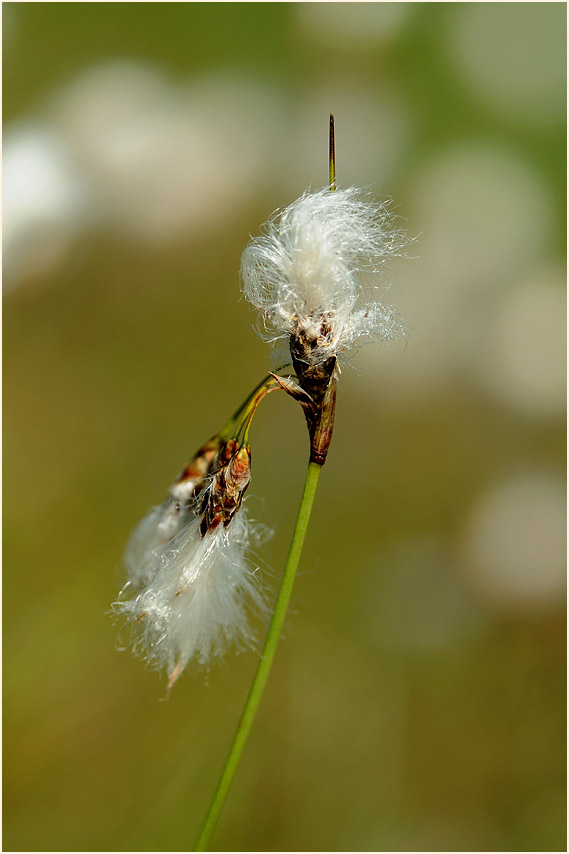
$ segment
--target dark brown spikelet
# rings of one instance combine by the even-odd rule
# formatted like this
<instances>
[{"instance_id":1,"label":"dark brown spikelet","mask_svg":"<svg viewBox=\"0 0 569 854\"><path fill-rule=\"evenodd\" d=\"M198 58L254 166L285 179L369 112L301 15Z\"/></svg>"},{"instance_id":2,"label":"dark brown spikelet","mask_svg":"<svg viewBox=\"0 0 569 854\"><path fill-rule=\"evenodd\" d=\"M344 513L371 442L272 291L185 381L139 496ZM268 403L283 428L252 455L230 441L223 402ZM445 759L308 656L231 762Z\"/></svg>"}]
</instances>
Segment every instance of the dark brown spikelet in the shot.
<instances>
[{"instance_id":1,"label":"dark brown spikelet","mask_svg":"<svg viewBox=\"0 0 569 854\"><path fill-rule=\"evenodd\" d=\"M305 329L299 329L298 333L290 337L291 360L298 379L298 383L303 392L310 396L313 405L307 405L299 395L298 399L303 407L311 441L311 450L310 461L322 466L325 462L332 435L335 411L337 378L337 360L335 355L320 364L313 364L313 355L315 351L322 350L329 340L332 333L329 314L323 313L319 320L318 335L308 335Z\"/></svg>"},{"instance_id":2,"label":"dark brown spikelet","mask_svg":"<svg viewBox=\"0 0 569 854\"><path fill-rule=\"evenodd\" d=\"M251 473L250 467L251 461L251 453L249 445L238 446L237 442L231 439L221 447L212 467L211 479L203 498L200 510L203 515L200 527L201 535L214 531L221 523L226 527L241 506L244 494L249 485Z\"/></svg>"},{"instance_id":3,"label":"dark brown spikelet","mask_svg":"<svg viewBox=\"0 0 569 854\"><path fill-rule=\"evenodd\" d=\"M317 406L321 403L336 366L336 357L332 356L323 363L316 365L312 364L314 351L321 350L328 340L331 334L330 320L323 314L319 324L319 334L315 337L309 336L304 329L299 329L298 333L290 336L290 349L292 363L300 385L311 397Z\"/></svg>"},{"instance_id":4,"label":"dark brown spikelet","mask_svg":"<svg viewBox=\"0 0 569 854\"><path fill-rule=\"evenodd\" d=\"M297 335L290 335L290 345L291 359L298 381L272 374L281 387L300 404L304 412L309 432L311 446L310 461L322 466L325 462L332 435L334 422L338 371L336 356L331 357L322 364L312 364L311 355L314 350L322 347L322 339L331 333L327 318L321 317L320 334L314 339L301 330Z\"/></svg>"}]
</instances>

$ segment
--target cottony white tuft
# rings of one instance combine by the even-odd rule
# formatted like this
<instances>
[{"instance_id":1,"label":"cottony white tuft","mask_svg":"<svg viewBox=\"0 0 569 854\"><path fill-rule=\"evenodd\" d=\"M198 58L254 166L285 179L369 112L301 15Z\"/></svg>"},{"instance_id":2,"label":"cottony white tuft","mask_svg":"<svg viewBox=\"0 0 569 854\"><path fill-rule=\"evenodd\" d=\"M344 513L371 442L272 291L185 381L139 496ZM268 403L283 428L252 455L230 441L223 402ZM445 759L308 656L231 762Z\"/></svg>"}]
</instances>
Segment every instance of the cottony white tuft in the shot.
<instances>
[{"instance_id":1,"label":"cottony white tuft","mask_svg":"<svg viewBox=\"0 0 569 854\"><path fill-rule=\"evenodd\" d=\"M394 308L375 299L371 288L366 285L366 274L377 273L388 260L399 254L408 240L405 234L395 227L387 203L379 201L355 188L331 191L326 188L314 193L306 193L282 211L275 214L264 227L264 233L250 241L242 256L241 271L244 295L262 314L267 337L272 340L290 336L304 342L305 361L314 367L368 339L386 341L405 333Z\"/></svg>"},{"instance_id":2,"label":"cottony white tuft","mask_svg":"<svg viewBox=\"0 0 569 854\"><path fill-rule=\"evenodd\" d=\"M194 518L192 507L181 506L173 497L169 496L167 500L161 505L152 509L140 522L134 530L127 544L123 559L130 585L134 587L139 587L151 581L159 569L165 545Z\"/></svg>"},{"instance_id":3,"label":"cottony white tuft","mask_svg":"<svg viewBox=\"0 0 569 854\"><path fill-rule=\"evenodd\" d=\"M195 516L165 542L159 525L166 520L170 508L167 502L146 517L132 535L125 557L129 580L112 608L114 612L126 616L132 628L134 650L154 668L167 668L170 689L191 658L204 668L214 658L222 655L232 642L239 647L254 645L255 638L250 628L245 603L264 616L267 609L254 566L250 565L246 554L249 547L260 538L260 531L247 517L246 509L242 508L232 519L227 528L222 525L201 535L199 517Z\"/></svg>"}]
</instances>

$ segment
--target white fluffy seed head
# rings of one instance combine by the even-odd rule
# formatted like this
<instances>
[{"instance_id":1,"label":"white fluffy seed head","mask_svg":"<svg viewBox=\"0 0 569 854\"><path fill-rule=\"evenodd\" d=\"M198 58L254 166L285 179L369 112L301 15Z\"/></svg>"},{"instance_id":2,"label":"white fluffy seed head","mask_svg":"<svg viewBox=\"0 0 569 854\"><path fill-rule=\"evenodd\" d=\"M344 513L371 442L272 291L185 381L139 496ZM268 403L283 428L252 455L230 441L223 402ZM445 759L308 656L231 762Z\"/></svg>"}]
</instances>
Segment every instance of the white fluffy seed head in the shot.
<instances>
[{"instance_id":1,"label":"white fluffy seed head","mask_svg":"<svg viewBox=\"0 0 569 854\"><path fill-rule=\"evenodd\" d=\"M193 659L200 667L206 667L232 644L240 648L254 646L255 637L249 625L248 610L266 615L267 607L256 569L248 560L247 552L262 536L262 530L248 519L246 509L242 508L227 527L220 526L202 537L200 533L200 519L195 515L170 539L164 540L160 527L166 505L151 512L135 531L124 556L129 579L113 609L115 613L126 616L131 628L133 648L152 668L167 669L170 688L189 661Z\"/></svg>"},{"instance_id":2,"label":"white fluffy seed head","mask_svg":"<svg viewBox=\"0 0 569 854\"><path fill-rule=\"evenodd\" d=\"M326 188L314 193L306 193L267 222L260 236L252 239L242 255L241 272L244 295L260 311L266 337L273 341L285 337L302 337L311 341L310 364L317 365L367 340L387 341L405 332L394 308L377 300L366 279L371 274L378 273L390 259L399 254L408 240L403 232L394 227L392 215L387 204L355 188L333 191Z\"/></svg>"}]
</instances>

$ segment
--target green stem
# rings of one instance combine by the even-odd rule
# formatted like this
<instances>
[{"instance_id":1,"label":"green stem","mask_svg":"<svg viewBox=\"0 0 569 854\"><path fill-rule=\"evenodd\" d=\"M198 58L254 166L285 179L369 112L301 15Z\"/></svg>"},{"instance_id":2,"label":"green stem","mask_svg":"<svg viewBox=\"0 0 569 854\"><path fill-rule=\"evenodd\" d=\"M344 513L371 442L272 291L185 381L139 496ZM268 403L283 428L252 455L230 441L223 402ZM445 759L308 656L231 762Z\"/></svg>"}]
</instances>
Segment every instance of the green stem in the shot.
<instances>
[{"instance_id":1,"label":"green stem","mask_svg":"<svg viewBox=\"0 0 569 854\"><path fill-rule=\"evenodd\" d=\"M270 672L276 649L281 633L304 542L321 468L319 464L311 462L308 467L303 494L284 572L279 593L265 643L253 681L220 778L195 846L195 851L205 851L210 837L214 830L255 716Z\"/></svg>"}]
</instances>

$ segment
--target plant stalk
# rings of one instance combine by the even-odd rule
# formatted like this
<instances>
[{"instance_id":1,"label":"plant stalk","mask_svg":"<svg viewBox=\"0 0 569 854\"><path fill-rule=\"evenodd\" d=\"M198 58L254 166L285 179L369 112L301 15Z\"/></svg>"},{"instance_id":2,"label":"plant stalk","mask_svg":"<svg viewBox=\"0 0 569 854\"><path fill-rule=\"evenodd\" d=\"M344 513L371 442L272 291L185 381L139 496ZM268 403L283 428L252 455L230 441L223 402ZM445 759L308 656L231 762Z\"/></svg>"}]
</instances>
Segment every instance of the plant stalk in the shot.
<instances>
[{"instance_id":1,"label":"plant stalk","mask_svg":"<svg viewBox=\"0 0 569 854\"><path fill-rule=\"evenodd\" d=\"M218 819L253 722L270 672L286 614L312 508L317 485L322 466L314 462L310 462L307 471L303 494L280 588L265 643L253 681L222 772L195 846L194 851L205 851Z\"/></svg>"}]
</instances>

